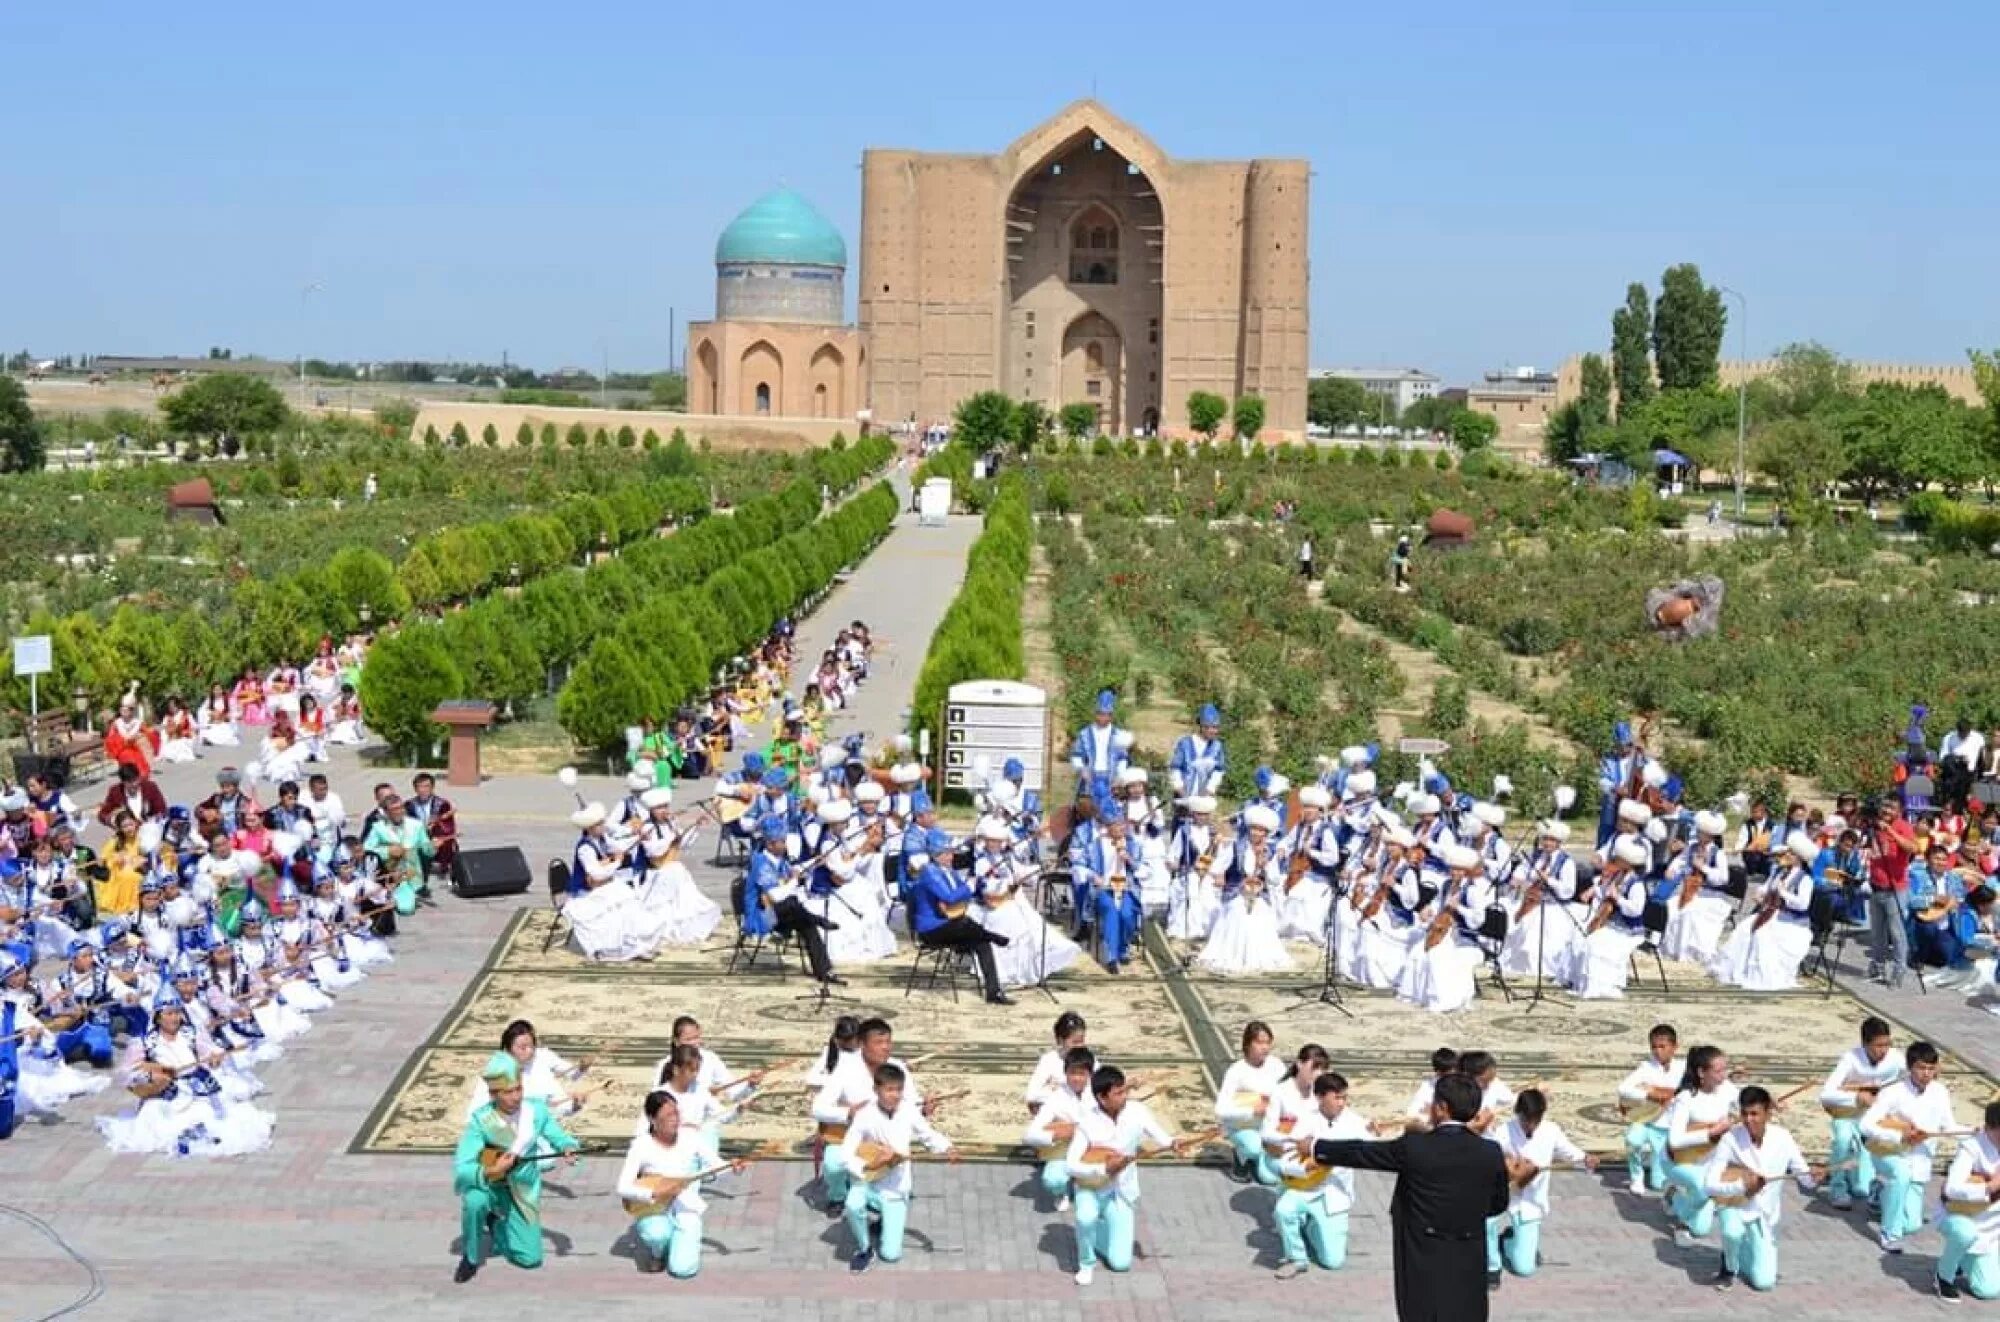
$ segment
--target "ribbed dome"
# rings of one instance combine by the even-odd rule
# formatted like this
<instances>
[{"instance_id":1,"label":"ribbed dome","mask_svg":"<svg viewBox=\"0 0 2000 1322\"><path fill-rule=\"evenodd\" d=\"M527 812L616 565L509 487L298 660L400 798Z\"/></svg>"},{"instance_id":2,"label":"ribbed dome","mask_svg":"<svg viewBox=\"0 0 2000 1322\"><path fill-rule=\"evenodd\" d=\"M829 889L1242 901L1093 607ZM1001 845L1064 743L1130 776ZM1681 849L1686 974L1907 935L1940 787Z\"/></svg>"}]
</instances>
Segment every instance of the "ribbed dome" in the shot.
<instances>
[{"instance_id":1,"label":"ribbed dome","mask_svg":"<svg viewBox=\"0 0 2000 1322\"><path fill-rule=\"evenodd\" d=\"M738 215L724 230L716 243L716 263L774 263L834 267L844 270L847 263L846 246L840 232L803 197L789 188L780 188L764 196Z\"/></svg>"}]
</instances>

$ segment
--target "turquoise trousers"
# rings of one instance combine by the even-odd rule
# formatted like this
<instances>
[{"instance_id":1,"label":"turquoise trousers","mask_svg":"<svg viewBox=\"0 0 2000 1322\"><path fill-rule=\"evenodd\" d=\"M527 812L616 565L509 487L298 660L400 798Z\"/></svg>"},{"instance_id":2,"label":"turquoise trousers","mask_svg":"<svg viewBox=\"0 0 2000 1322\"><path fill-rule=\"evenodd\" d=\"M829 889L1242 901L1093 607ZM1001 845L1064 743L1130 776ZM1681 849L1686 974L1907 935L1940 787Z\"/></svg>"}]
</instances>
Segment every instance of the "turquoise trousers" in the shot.
<instances>
[{"instance_id":1,"label":"turquoise trousers","mask_svg":"<svg viewBox=\"0 0 2000 1322\"><path fill-rule=\"evenodd\" d=\"M1240 1165L1246 1166L1254 1172L1257 1182L1268 1187L1274 1187L1280 1182L1277 1170L1266 1154L1257 1128L1229 1130L1228 1134L1229 1142Z\"/></svg>"},{"instance_id":2,"label":"turquoise trousers","mask_svg":"<svg viewBox=\"0 0 2000 1322\"><path fill-rule=\"evenodd\" d=\"M664 1262L667 1270L672 1276L682 1279L693 1277L700 1270L702 1217L690 1214L667 1213L642 1218L636 1222L635 1230L641 1242L654 1257Z\"/></svg>"},{"instance_id":3,"label":"turquoise trousers","mask_svg":"<svg viewBox=\"0 0 2000 1322\"><path fill-rule=\"evenodd\" d=\"M1133 1259L1135 1239L1135 1218L1132 1206L1110 1189L1095 1190L1078 1187L1075 1191L1073 1204L1079 1268L1088 1268L1100 1262L1115 1273L1130 1270Z\"/></svg>"},{"instance_id":4,"label":"turquoise trousers","mask_svg":"<svg viewBox=\"0 0 2000 1322\"><path fill-rule=\"evenodd\" d=\"M873 1211L881 1216L880 1239L875 1251L885 1263L896 1263L902 1257L908 1213L908 1198L897 1194L884 1194L866 1183L851 1183L844 1196L845 1218L857 1252L870 1248L869 1212Z\"/></svg>"},{"instance_id":5,"label":"turquoise trousers","mask_svg":"<svg viewBox=\"0 0 2000 1322\"><path fill-rule=\"evenodd\" d=\"M1070 1194L1070 1177L1066 1161L1062 1159L1053 1159L1043 1164L1040 1180L1042 1188L1053 1197L1059 1199Z\"/></svg>"},{"instance_id":6,"label":"turquoise trousers","mask_svg":"<svg viewBox=\"0 0 2000 1322\"><path fill-rule=\"evenodd\" d=\"M1846 1193L1853 1197L1866 1199L1875 1183L1877 1174L1875 1158L1867 1149L1860 1134L1857 1117L1834 1117L1831 1122L1831 1140L1829 1164L1834 1167L1829 1182L1829 1192L1834 1195ZM1852 1169L1840 1169L1847 1162L1854 1162Z\"/></svg>"},{"instance_id":7,"label":"turquoise trousers","mask_svg":"<svg viewBox=\"0 0 2000 1322\"><path fill-rule=\"evenodd\" d=\"M1644 1177L1647 1187L1657 1192L1668 1184L1668 1129L1640 1121L1627 1127L1624 1136L1629 1181L1637 1181Z\"/></svg>"},{"instance_id":8,"label":"turquoise trousers","mask_svg":"<svg viewBox=\"0 0 2000 1322\"><path fill-rule=\"evenodd\" d=\"M1778 1269L1776 1240L1769 1227L1762 1218L1748 1219L1741 1208L1731 1206L1720 1209L1720 1231L1724 1265L1754 1290L1763 1292L1772 1290L1776 1284Z\"/></svg>"},{"instance_id":9,"label":"turquoise trousers","mask_svg":"<svg viewBox=\"0 0 2000 1322\"><path fill-rule=\"evenodd\" d=\"M1706 1236L1714 1226L1716 1206L1706 1193L1702 1165L1671 1164L1668 1171L1668 1178L1672 1188L1670 1203L1673 1212L1692 1234L1698 1237Z\"/></svg>"},{"instance_id":10,"label":"turquoise trousers","mask_svg":"<svg viewBox=\"0 0 2000 1322\"><path fill-rule=\"evenodd\" d=\"M1348 1248L1349 1218L1346 1212L1328 1214L1321 1194L1287 1189L1276 1201L1274 1213L1286 1262L1304 1263L1309 1260L1324 1269L1338 1271L1344 1264Z\"/></svg>"},{"instance_id":11,"label":"turquoise trousers","mask_svg":"<svg viewBox=\"0 0 2000 1322\"><path fill-rule=\"evenodd\" d=\"M1522 1220L1512 1211L1506 1214L1488 1218L1486 1224L1486 1256L1488 1273L1497 1273L1504 1268L1518 1277L1531 1277L1537 1269L1541 1220ZM1502 1234L1511 1230L1503 1245Z\"/></svg>"},{"instance_id":12,"label":"turquoise trousers","mask_svg":"<svg viewBox=\"0 0 2000 1322\"><path fill-rule=\"evenodd\" d=\"M1941 1223L1943 1249L1938 1259L1937 1276L1948 1282L1953 1281L1963 1272L1966 1289L1976 1298L1988 1301L2000 1296L2000 1247L1978 1254L1971 1252L1977 1229L1973 1218L1952 1214L1946 1216Z\"/></svg>"},{"instance_id":13,"label":"turquoise trousers","mask_svg":"<svg viewBox=\"0 0 2000 1322\"><path fill-rule=\"evenodd\" d=\"M1909 1158L1898 1156L1882 1160L1877 1170L1882 1182L1880 1225L1883 1234L1891 1239L1900 1239L1920 1229L1923 1223L1923 1199L1928 1180L1920 1182L1912 1178Z\"/></svg>"}]
</instances>

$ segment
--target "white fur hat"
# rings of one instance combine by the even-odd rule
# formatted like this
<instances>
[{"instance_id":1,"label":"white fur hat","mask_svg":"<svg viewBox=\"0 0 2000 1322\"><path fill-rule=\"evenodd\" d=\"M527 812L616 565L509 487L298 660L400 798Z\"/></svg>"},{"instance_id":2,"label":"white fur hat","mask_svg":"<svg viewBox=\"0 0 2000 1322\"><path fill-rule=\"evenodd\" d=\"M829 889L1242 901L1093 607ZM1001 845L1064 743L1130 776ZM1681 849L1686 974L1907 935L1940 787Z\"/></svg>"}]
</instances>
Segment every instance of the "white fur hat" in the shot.
<instances>
[{"instance_id":1,"label":"white fur hat","mask_svg":"<svg viewBox=\"0 0 2000 1322\"><path fill-rule=\"evenodd\" d=\"M1137 739L1129 730L1119 730L1113 737L1112 741L1114 749L1121 751L1129 751L1134 745Z\"/></svg>"},{"instance_id":2,"label":"white fur hat","mask_svg":"<svg viewBox=\"0 0 2000 1322\"><path fill-rule=\"evenodd\" d=\"M648 810L662 807L670 807L673 802L673 793L670 787L655 787L646 791L639 796L640 804Z\"/></svg>"},{"instance_id":3,"label":"white fur hat","mask_svg":"<svg viewBox=\"0 0 2000 1322\"><path fill-rule=\"evenodd\" d=\"M1425 791L1410 796L1406 806L1411 815L1418 817L1437 815L1441 810L1441 801L1437 795Z\"/></svg>"},{"instance_id":4,"label":"white fur hat","mask_svg":"<svg viewBox=\"0 0 2000 1322\"><path fill-rule=\"evenodd\" d=\"M922 767L915 763L902 763L892 767L890 774L891 780L898 785L913 785L919 783L922 778Z\"/></svg>"},{"instance_id":5,"label":"white fur hat","mask_svg":"<svg viewBox=\"0 0 2000 1322\"><path fill-rule=\"evenodd\" d=\"M608 815L605 805L600 802L592 802L578 809L569 816L574 825L583 830L589 830L605 822Z\"/></svg>"},{"instance_id":6,"label":"white fur hat","mask_svg":"<svg viewBox=\"0 0 2000 1322\"><path fill-rule=\"evenodd\" d=\"M1570 837L1570 828L1566 823L1558 819L1547 819L1538 824L1537 835L1542 838L1553 839L1559 842L1567 842Z\"/></svg>"},{"instance_id":7,"label":"white fur hat","mask_svg":"<svg viewBox=\"0 0 2000 1322\"><path fill-rule=\"evenodd\" d=\"M1486 826L1497 829L1503 827L1507 819L1507 815L1505 809L1496 804L1482 801L1474 804L1471 810L1471 815Z\"/></svg>"},{"instance_id":8,"label":"white fur hat","mask_svg":"<svg viewBox=\"0 0 2000 1322\"><path fill-rule=\"evenodd\" d=\"M1620 822L1642 827L1652 820L1652 810L1638 799L1626 798L1619 803L1616 816Z\"/></svg>"},{"instance_id":9,"label":"white fur hat","mask_svg":"<svg viewBox=\"0 0 2000 1322\"><path fill-rule=\"evenodd\" d=\"M1299 802L1303 805L1324 809L1331 806L1332 800L1330 792L1324 787L1314 783L1299 790Z\"/></svg>"},{"instance_id":10,"label":"white fur hat","mask_svg":"<svg viewBox=\"0 0 2000 1322\"><path fill-rule=\"evenodd\" d=\"M844 800L832 800L817 805L816 816L821 822L830 825L840 825L851 819L854 810L852 804Z\"/></svg>"},{"instance_id":11,"label":"white fur hat","mask_svg":"<svg viewBox=\"0 0 2000 1322\"><path fill-rule=\"evenodd\" d=\"M1149 773L1145 768L1127 764L1116 773L1115 782L1119 787L1147 783Z\"/></svg>"},{"instance_id":12,"label":"white fur hat","mask_svg":"<svg viewBox=\"0 0 2000 1322\"><path fill-rule=\"evenodd\" d=\"M863 803L879 803L885 796L885 792L882 786L871 779L863 781L855 787L853 794L855 801Z\"/></svg>"},{"instance_id":13,"label":"white fur hat","mask_svg":"<svg viewBox=\"0 0 2000 1322\"><path fill-rule=\"evenodd\" d=\"M1280 773L1273 772L1268 779L1265 791L1268 796L1275 798L1287 794L1292 787L1289 778Z\"/></svg>"},{"instance_id":14,"label":"white fur hat","mask_svg":"<svg viewBox=\"0 0 2000 1322\"><path fill-rule=\"evenodd\" d=\"M1703 810L1695 814L1695 828L1698 833L1705 836L1718 837L1726 832L1726 820L1722 814L1709 810Z\"/></svg>"},{"instance_id":15,"label":"white fur hat","mask_svg":"<svg viewBox=\"0 0 2000 1322\"><path fill-rule=\"evenodd\" d=\"M1390 843L1400 847L1408 847L1416 844L1416 837L1401 822L1391 818L1385 819L1384 836Z\"/></svg>"},{"instance_id":16,"label":"white fur hat","mask_svg":"<svg viewBox=\"0 0 2000 1322\"><path fill-rule=\"evenodd\" d=\"M1339 755L1340 761L1345 765L1351 768L1366 766L1369 760L1366 748L1361 746L1348 746L1341 749Z\"/></svg>"},{"instance_id":17,"label":"white fur hat","mask_svg":"<svg viewBox=\"0 0 2000 1322\"><path fill-rule=\"evenodd\" d=\"M980 820L976 831L981 839L1003 841L1009 839L1011 835L1008 825L1000 819L990 817Z\"/></svg>"},{"instance_id":18,"label":"white fur hat","mask_svg":"<svg viewBox=\"0 0 2000 1322\"><path fill-rule=\"evenodd\" d=\"M1371 795L1375 792L1377 783L1376 772L1365 769L1350 773L1346 781L1346 791L1355 796Z\"/></svg>"},{"instance_id":19,"label":"white fur hat","mask_svg":"<svg viewBox=\"0 0 2000 1322\"><path fill-rule=\"evenodd\" d=\"M837 769L845 764L847 757L846 749L840 743L830 743L820 748L819 765L826 769Z\"/></svg>"},{"instance_id":20,"label":"white fur hat","mask_svg":"<svg viewBox=\"0 0 2000 1322\"><path fill-rule=\"evenodd\" d=\"M1786 840L1786 849L1799 861L1809 864L1815 861L1821 851L1819 844L1803 831L1795 831Z\"/></svg>"},{"instance_id":21,"label":"white fur hat","mask_svg":"<svg viewBox=\"0 0 2000 1322\"><path fill-rule=\"evenodd\" d=\"M1642 783L1648 787L1657 789L1665 787L1668 777L1667 773L1660 763L1648 761L1644 767L1641 774Z\"/></svg>"},{"instance_id":22,"label":"white fur hat","mask_svg":"<svg viewBox=\"0 0 2000 1322\"><path fill-rule=\"evenodd\" d=\"M833 793L831 788L823 782L816 782L809 786L806 792L806 801L816 806L827 803L833 799Z\"/></svg>"},{"instance_id":23,"label":"white fur hat","mask_svg":"<svg viewBox=\"0 0 2000 1322\"><path fill-rule=\"evenodd\" d=\"M1449 869L1467 871L1478 870L1481 866L1481 859L1478 851L1467 846L1455 844L1445 848L1442 852L1442 860Z\"/></svg>"},{"instance_id":24,"label":"white fur hat","mask_svg":"<svg viewBox=\"0 0 2000 1322\"><path fill-rule=\"evenodd\" d=\"M627 788L634 791L642 791L653 786L655 779L655 775L650 769L652 764L647 762L648 770L641 770L636 767L626 775L625 782Z\"/></svg>"},{"instance_id":25,"label":"white fur hat","mask_svg":"<svg viewBox=\"0 0 2000 1322\"><path fill-rule=\"evenodd\" d=\"M1666 822L1656 818L1647 823L1643 832L1647 840L1657 843L1663 843L1668 838L1668 828Z\"/></svg>"},{"instance_id":26,"label":"white fur hat","mask_svg":"<svg viewBox=\"0 0 2000 1322\"><path fill-rule=\"evenodd\" d=\"M1255 804L1244 810L1243 819L1246 829L1262 829L1268 832L1277 830L1279 823L1279 817L1275 811L1262 804Z\"/></svg>"},{"instance_id":27,"label":"white fur hat","mask_svg":"<svg viewBox=\"0 0 2000 1322\"><path fill-rule=\"evenodd\" d=\"M1618 860L1634 868L1643 868L1649 864L1651 857L1650 850L1638 840L1627 838L1617 842L1614 853Z\"/></svg>"},{"instance_id":28,"label":"white fur hat","mask_svg":"<svg viewBox=\"0 0 2000 1322\"><path fill-rule=\"evenodd\" d=\"M1194 795L1188 797L1183 803L1190 814L1201 814L1212 813L1216 807L1216 801L1214 797L1209 795Z\"/></svg>"}]
</instances>

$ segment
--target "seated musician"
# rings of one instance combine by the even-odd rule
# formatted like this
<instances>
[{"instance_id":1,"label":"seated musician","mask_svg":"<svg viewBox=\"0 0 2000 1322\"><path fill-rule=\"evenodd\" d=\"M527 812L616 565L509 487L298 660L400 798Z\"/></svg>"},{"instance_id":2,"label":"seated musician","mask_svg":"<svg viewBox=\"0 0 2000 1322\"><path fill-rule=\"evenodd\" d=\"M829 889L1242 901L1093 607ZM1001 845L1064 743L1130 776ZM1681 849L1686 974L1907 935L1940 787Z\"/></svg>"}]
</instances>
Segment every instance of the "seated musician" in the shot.
<instances>
[{"instance_id":1,"label":"seated musician","mask_svg":"<svg viewBox=\"0 0 2000 1322\"><path fill-rule=\"evenodd\" d=\"M519 1063L508 1053L499 1052L489 1059L482 1073L492 1099L470 1117L454 1152L454 1185L461 1202L462 1255L453 1279L460 1284L471 1281L485 1258L485 1239L490 1229L493 1249L519 1267L534 1268L541 1264L543 1251L539 1208L542 1161L554 1153L566 1165L574 1165L579 1142L552 1117L545 1101L524 1098Z\"/></svg>"},{"instance_id":2,"label":"seated musician","mask_svg":"<svg viewBox=\"0 0 2000 1322\"><path fill-rule=\"evenodd\" d=\"M792 932L804 947L814 979L838 986L846 981L833 973L822 931L838 926L808 909L801 898L802 886L794 874L794 865L787 859L789 824L783 815L770 814L759 822L760 848L752 855L746 879L742 923L745 933L764 936L773 932Z\"/></svg>"},{"instance_id":3,"label":"seated musician","mask_svg":"<svg viewBox=\"0 0 2000 1322\"><path fill-rule=\"evenodd\" d=\"M449 875L458 855L459 841L455 809L449 800L435 794L435 778L428 773L419 773L412 781L413 794L406 802L406 811L426 828L431 847L431 856L426 866L439 875Z\"/></svg>"},{"instance_id":4,"label":"seated musician","mask_svg":"<svg viewBox=\"0 0 2000 1322\"><path fill-rule=\"evenodd\" d=\"M1931 986L1959 986L1972 972L1972 963L1966 949L1976 921L1966 903L1970 890L1964 869L1954 867L1953 853L1949 845L1935 838L1924 856L1909 868L1909 927L1913 962L1923 969L1938 970L1931 977Z\"/></svg>"},{"instance_id":5,"label":"seated musician","mask_svg":"<svg viewBox=\"0 0 2000 1322\"><path fill-rule=\"evenodd\" d=\"M942 829L933 827L923 833L920 852L910 850L906 841L906 865L911 876L909 902L915 933L921 944L971 953L977 960L986 1001L996 1005L1012 1005L1014 1000L1005 993L998 974L993 947L1008 945L1008 939L986 929L968 913L976 891L950 867L951 839Z\"/></svg>"}]
</instances>

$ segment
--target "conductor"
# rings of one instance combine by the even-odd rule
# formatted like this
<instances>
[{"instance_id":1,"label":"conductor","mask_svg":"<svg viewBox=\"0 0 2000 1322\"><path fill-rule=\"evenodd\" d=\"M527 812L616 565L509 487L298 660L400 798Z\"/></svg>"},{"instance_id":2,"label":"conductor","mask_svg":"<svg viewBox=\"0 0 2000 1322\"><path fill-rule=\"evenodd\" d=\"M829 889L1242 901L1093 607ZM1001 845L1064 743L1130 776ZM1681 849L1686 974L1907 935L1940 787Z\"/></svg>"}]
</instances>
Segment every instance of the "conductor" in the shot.
<instances>
[{"instance_id":1,"label":"conductor","mask_svg":"<svg viewBox=\"0 0 2000 1322\"><path fill-rule=\"evenodd\" d=\"M1481 1089L1464 1074L1438 1079L1431 1108L1431 1132L1408 1134L1388 1142L1321 1140L1314 1145L1312 1156L1318 1165L1396 1172L1398 1178L1391 1204L1397 1315L1401 1322L1486 1322L1488 1308L1483 1235L1487 1218L1507 1212L1510 1191L1501 1148L1465 1127L1481 1109Z\"/></svg>"}]
</instances>

